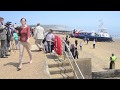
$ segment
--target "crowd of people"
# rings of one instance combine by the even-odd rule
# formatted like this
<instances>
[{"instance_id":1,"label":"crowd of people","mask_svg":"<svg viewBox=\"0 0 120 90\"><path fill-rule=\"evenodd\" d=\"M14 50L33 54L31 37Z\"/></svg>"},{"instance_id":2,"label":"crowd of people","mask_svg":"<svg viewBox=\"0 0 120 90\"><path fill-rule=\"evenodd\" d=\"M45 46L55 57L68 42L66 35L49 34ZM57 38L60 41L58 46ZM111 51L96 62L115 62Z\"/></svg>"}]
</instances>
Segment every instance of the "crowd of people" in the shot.
<instances>
[{"instance_id":1,"label":"crowd of people","mask_svg":"<svg viewBox=\"0 0 120 90\"><path fill-rule=\"evenodd\" d=\"M11 55L10 54L11 50L17 50L21 51L19 53L19 59L18 57L19 62L18 71L22 69L22 64L24 52L24 49L25 47L29 55L30 61L29 63L31 64L33 60L32 54L30 48L30 37L33 37L35 39L35 43L39 49L38 51L42 51L43 50L47 53L51 53L53 51L54 47L54 37L53 30L51 29L47 32L46 33L43 27L42 28L39 22L35 28L30 28L30 26L28 26L26 22L28 21L24 18L21 18L20 20L21 26L19 26L15 23L16 24L12 24L12 22L10 22L4 23L4 18L2 17L0 17L0 58L9 58L7 57ZM45 42L42 41L45 40Z\"/></svg>"},{"instance_id":2,"label":"crowd of people","mask_svg":"<svg viewBox=\"0 0 120 90\"><path fill-rule=\"evenodd\" d=\"M22 68L22 64L24 52L24 49L25 47L29 55L30 61L29 63L31 64L33 62L33 58L30 48L30 37L33 37L35 39L35 43L39 49L38 51L45 51L45 53L50 53L54 51L54 39L55 37L53 33L53 30L51 29L47 32L45 32L44 28L39 24L41 23L37 23L37 26L34 28L30 28L30 26L28 26L26 22L28 21L24 18L21 18L20 20L21 26L18 26L16 23L12 25L11 22L8 22L4 24L4 18L2 17L0 17L0 58L9 58L7 57L11 55L8 53L12 51L10 50L16 49L14 50L18 50L20 51L18 61L19 59L19 63L18 70L21 70ZM73 57L75 60L76 58L78 59L79 54L78 49L77 47L79 42L77 41L79 40L75 40L75 43L70 45L70 42L68 38L70 38L67 34L65 41L68 46L70 46L70 50ZM113 53L112 56L110 59L111 60L110 65L110 69L114 68L114 63L117 58L116 58ZM81 52L82 50L83 45L82 40L79 45ZM93 49L95 49L96 40L94 38L93 45ZM84 39L84 43L86 40L88 45L89 39ZM65 51L68 52L68 49L65 45Z\"/></svg>"}]
</instances>

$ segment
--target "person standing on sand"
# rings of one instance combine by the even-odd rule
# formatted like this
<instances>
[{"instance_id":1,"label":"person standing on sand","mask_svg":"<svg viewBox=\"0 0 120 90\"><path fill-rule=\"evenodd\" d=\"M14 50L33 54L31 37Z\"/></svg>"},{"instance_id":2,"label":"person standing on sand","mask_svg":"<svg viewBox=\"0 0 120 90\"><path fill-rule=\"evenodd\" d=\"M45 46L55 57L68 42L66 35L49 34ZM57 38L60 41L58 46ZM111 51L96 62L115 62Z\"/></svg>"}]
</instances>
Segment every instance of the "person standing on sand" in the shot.
<instances>
[{"instance_id":1,"label":"person standing on sand","mask_svg":"<svg viewBox=\"0 0 120 90\"><path fill-rule=\"evenodd\" d=\"M78 43L78 40L75 40L75 44L77 47Z\"/></svg>"},{"instance_id":2,"label":"person standing on sand","mask_svg":"<svg viewBox=\"0 0 120 90\"><path fill-rule=\"evenodd\" d=\"M76 59L77 58L78 59L79 52L78 54L77 46L76 48L75 46L74 55L74 59Z\"/></svg>"},{"instance_id":3,"label":"person standing on sand","mask_svg":"<svg viewBox=\"0 0 120 90\"><path fill-rule=\"evenodd\" d=\"M95 49L95 45L96 43L94 38L93 45L93 49Z\"/></svg>"},{"instance_id":4,"label":"person standing on sand","mask_svg":"<svg viewBox=\"0 0 120 90\"><path fill-rule=\"evenodd\" d=\"M53 30L51 28L48 33L47 31L46 35L45 33L47 44L48 48L48 52L46 53L51 53L52 51L53 49L54 51L54 41L55 35L54 37Z\"/></svg>"},{"instance_id":5,"label":"person standing on sand","mask_svg":"<svg viewBox=\"0 0 120 90\"><path fill-rule=\"evenodd\" d=\"M34 35L35 43L39 49L38 51L42 51L43 47L42 40L43 42L45 32L43 27L40 26L40 23L38 23L36 28L35 29Z\"/></svg>"},{"instance_id":6,"label":"person standing on sand","mask_svg":"<svg viewBox=\"0 0 120 90\"><path fill-rule=\"evenodd\" d=\"M87 38L87 45L89 41L89 38Z\"/></svg>"},{"instance_id":7,"label":"person standing on sand","mask_svg":"<svg viewBox=\"0 0 120 90\"><path fill-rule=\"evenodd\" d=\"M113 53L111 58L110 56L110 65L109 69L115 69L115 62L117 59L117 58Z\"/></svg>"},{"instance_id":8,"label":"person standing on sand","mask_svg":"<svg viewBox=\"0 0 120 90\"><path fill-rule=\"evenodd\" d=\"M20 21L22 25L19 30L19 34L18 34L20 38L20 43L19 47L20 49L19 60L19 64L18 71L22 69L22 65L24 50L24 48L26 48L30 58L30 65L32 62L32 54L30 48L30 44L29 40L30 36L30 28L28 25L27 27L26 20L25 18L22 18Z\"/></svg>"}]
</instances>

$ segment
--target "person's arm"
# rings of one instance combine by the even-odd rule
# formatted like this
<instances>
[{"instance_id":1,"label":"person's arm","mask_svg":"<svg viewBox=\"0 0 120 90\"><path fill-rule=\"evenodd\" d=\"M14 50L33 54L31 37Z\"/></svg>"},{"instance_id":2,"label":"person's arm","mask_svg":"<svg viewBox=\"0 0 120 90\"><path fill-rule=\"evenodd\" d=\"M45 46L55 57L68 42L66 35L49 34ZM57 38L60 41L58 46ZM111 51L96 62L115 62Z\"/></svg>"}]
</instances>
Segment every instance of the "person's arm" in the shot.
<instances>
[{"instance_id":1,"label":"person's arm","mask_svg":"<svg viewBox=\"0 0 120 90\"><path fill-rule=\"evenodd\" d=\"M43 28L44 29L43 34L45 37L45 29Z\"/></svg>"},{"instance_id":2,"label":"person's arm","mask_svg":"<svg viewBox=\"0 0 120 90\"><path fill-rule=\"evenodd\" d=\"M0 25L0 30L2 30L6 27L4 25Z\"/></svg>"},{"instance_id":3,"label":"person's arm","mask_svg":"<svg viewBox=\"0 0 120 90\"><path fill-rule=\"evenodd\" d=\"M53 43L54 41L55 37L53 33L52 38Z\"/></svg>"},{"instance_id":4,"label":"person's arm","mask_svg":"<svg viewBox=\"0 0 120 90\"><path fill-rule=\"evenodd\" d=\"M30 34L30 27L28 27L27 30L27 39L28 37L27 42L29 42Z\"/></svg>"}]
</instances>

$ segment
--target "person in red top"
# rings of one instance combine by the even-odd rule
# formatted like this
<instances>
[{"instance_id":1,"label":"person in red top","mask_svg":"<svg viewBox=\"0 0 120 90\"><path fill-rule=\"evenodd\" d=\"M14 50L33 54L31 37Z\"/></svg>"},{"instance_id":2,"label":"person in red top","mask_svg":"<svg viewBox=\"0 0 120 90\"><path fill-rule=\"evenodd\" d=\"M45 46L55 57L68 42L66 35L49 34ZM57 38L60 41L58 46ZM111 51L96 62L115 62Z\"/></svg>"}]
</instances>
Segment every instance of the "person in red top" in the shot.
<instances>
[{"instance_id":1,"label":"person in red top","mask_svg":"<svg viewBox=\"0 0 120 90\"><path fill-rule=\"evenodd\" d=\"M18 33L20 41L20 46L19 44L20 48L19 61L19 65L18 70L21 70L22 69L22 65L24 50L24 46L26 48L30 58L30 65L32 62L32 54L31 53L29 40L30 36L30 28L28 25L27 27L26 20L25 18L22 18L20 21L22 25L19 30L19 35Z\"/></svg>"}]
</instances>

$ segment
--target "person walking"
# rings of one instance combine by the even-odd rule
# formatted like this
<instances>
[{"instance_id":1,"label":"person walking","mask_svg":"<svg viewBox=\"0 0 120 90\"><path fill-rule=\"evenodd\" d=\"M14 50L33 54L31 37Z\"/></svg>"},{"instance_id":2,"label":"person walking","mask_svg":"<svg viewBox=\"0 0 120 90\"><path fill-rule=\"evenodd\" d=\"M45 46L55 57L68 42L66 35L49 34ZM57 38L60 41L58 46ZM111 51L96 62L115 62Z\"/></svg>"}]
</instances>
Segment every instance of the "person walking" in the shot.
<instances>
[{"instance_id":1,"label":"person walking","mask_svg":"<svg viewBox=\"0 0 120 90\"><path fill-rule=\"evenodd\" d=\"M94 38L93 45L93 49L95 49L95 45L96 43Z\"/></svg>"},{"instance_id":2,"label":"person walking","mask_svg":"<svg viewBox=\"0 0 120 90\"><path fill-rule=\"evenodd\" d=\"M35 43L39 49L38 51L42 51L43 47L42 40L43 42L45 32L43 27L40 26L40 23L38 23L36 28L35 29L34 35Z\"/></svg>"},{"instance_id":3,"label":"person walking","mask_svg":"<svg viewBox=\"0 0 120 90\"><path fill-rule=\"evenodd\" d=\"M117 59L117 58L113 53L111 58L110 56L110 65L109 69L115 69L115 62Z\"/></svg>"},{"instance_id":4,"label":"person walking","mask_svg":"<svg viewBox=\"0 0 120 90\"><path fill-rule=\"evenodd\" d=\"M22 68L22 64L24 52L24 49L25 47L29 55L30 59L30 65L32 62L32 54L30 48L30 44L29 40L30 36L30 28L28 25L27 27L26 20L25 18L22 18L20 21L22 25L19 30L20 43L19 47L20 47L19 62L18 70L21 70Z\"/></svg>"}]
</instances>

